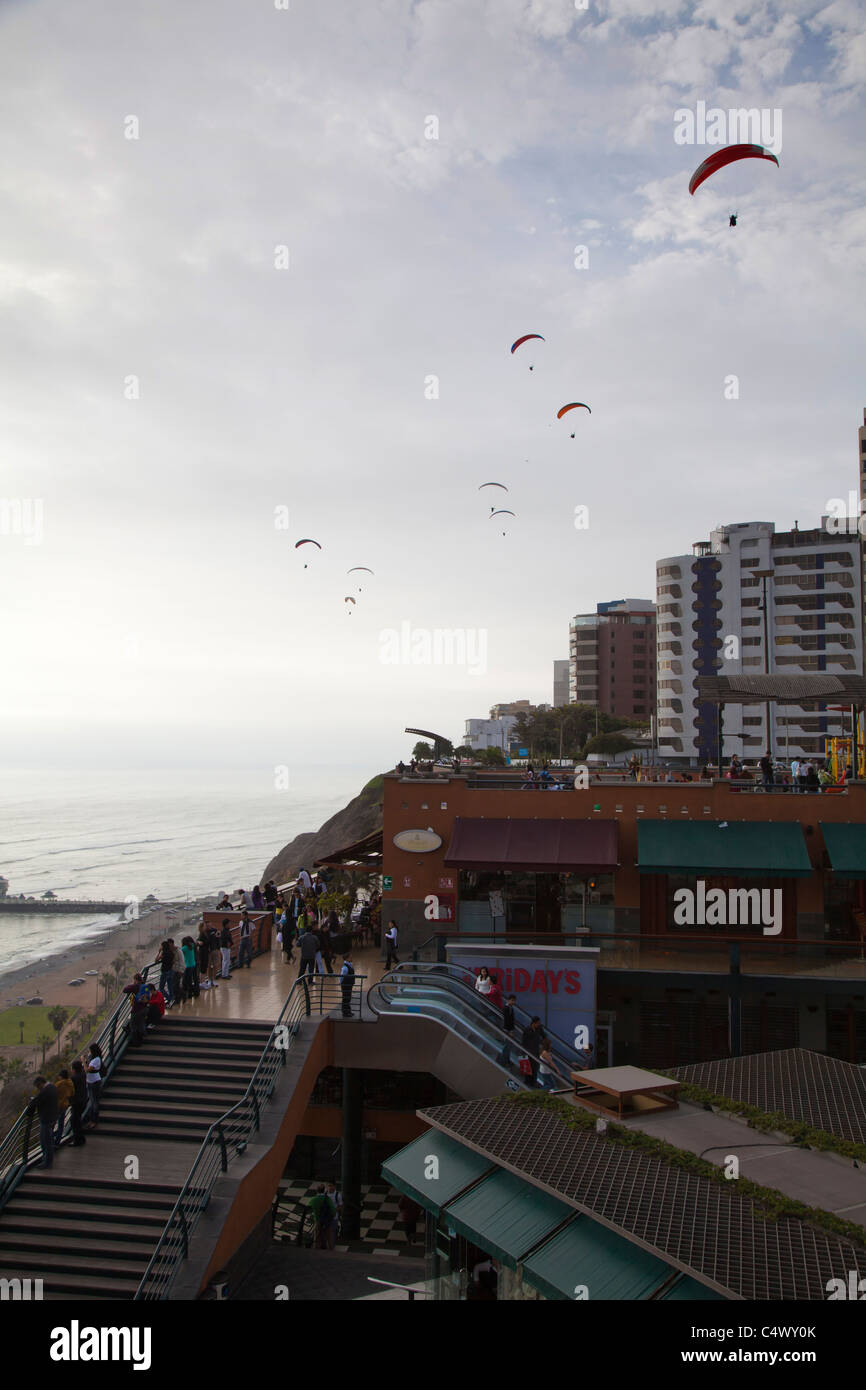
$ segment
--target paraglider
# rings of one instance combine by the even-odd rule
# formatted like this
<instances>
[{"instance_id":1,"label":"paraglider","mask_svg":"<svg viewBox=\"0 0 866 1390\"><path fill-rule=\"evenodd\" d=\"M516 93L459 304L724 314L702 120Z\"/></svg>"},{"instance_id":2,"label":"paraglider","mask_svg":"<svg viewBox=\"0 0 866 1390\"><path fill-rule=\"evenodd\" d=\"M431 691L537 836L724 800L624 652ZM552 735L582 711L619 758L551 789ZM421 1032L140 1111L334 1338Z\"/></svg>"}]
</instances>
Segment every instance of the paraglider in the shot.
<instances>
[{"instance_id":1,"label":"paraglider","mask_svg":"<svg viewBox=\"0 0 866 1390\"><path fill-rule=\"evenodd\" d=\"M731 163L747 158L757 158L774 162L779 167L778 158L768 149L760 145L744 143L725 147L714 152L694 171L689 183L689 191L692 196L701 184L720 169Z\"/></svg>"},{"instance_id":2,"label":"paraglider","mask_svg":"<svg viewBox=\"0 0 866 1390\"><path fill-rule=\"evenodd\" d=\"M574 409L579 408L584 408L591 414L591 409L586 403L578 402L573 402L563 406L557 413L556 419L561 419L565 414ZM573 432L570 437L575 439L575 435Z\"/></svg>"},{"instance_id":3,"label":"paraglider","mask_svg":"<svg viewBox=\"0 0 866 1390\"><path fill-rule=\"evenodd\" d=\"M501 515L508 515L515 516L514 512L508 509L500 509L492 512L488 519L492 519L494 516ZM507 532L503 531L501 535L505 536Z\"/></svg>"},{"instance_id":4,"label":"paraglider","mask_svg":"<svg viewBox=\"0 0 866 1390\"><path fill-rule=\"evenodd\" d=\"M736 227L737 223L737 214L733 213L729 215L729 227Z\"/></svg>"},{"instance_id":5,"label":"paraglider","mask_svg":"<svg viewBox=\"0 0 866 1390\"><path fill-rule=\"evenodd\" d=\"M320 543L310 538L304 538L295 543L295 548L296 550L302 546L309 544L316 546L320 551L322 548ZM309 567L305 562L304 567L305 568Z\"/></svg>"},{"instance_id":6,"label":"paraglider","mask_svg":"<svg viewBox=\"0 0 866 1390\"><path fill-rule=\"evenodd\" d=\"M355 606L357 601L351 596L346 596L344 599L344 604L349 603ZM351 609L347 611L349 611L349 615L351 615Z\"/></svg>"},{"instance_id":7,"label":"paraglider","mask_svg":"<svg viewBox=\"0 0 866 1390\"><path fill-rule=\"evenodd\" d=\"M512 345L510 351L512 355L517 348L529 340L536 339L541 341L545 341L542 335L535 333L531 333L519 337ZM529 365L529 370L533 371L533 365Z\"/></svg>"},{"instance_id":8,"label":"paraglider","mask_svg":"<svg viewBox=\"0 0 866 1390\"><path fill-rule=\"evenodd\" d=\"M369 567L363 566L353 566L347 572L348 575L354 572L363 571L372 575L375 573ZM362 592L360 586L358 592Z\"/></svg>"}]
</instances>

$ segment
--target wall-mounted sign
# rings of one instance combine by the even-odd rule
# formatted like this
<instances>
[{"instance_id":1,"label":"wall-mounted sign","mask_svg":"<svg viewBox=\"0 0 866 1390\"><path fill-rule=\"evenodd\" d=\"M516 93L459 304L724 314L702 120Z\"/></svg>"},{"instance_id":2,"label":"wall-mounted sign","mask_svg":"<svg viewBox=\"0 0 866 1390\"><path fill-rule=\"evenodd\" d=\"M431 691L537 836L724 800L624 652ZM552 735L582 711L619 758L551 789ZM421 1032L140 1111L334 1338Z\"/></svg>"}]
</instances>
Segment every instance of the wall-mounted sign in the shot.
<instances>
[{"instance_id":1,"label":"wall-mounted sign","mask_svg":"<svg viewBox=\"0 0 866 1390\"><path fill-rule=\"evenodd\" d=\"M438 881L438 888L441 890L454 890L454 880L453 876L441 876Z\"/></svg>"},{"instance_id":2,"label":"wall-mounted sign","mask_svg":"<svg viewBox=\"0 0 866 1390\"><path fill-rule=\"evenodd\" d=\"M434 851L442 845L442 837L432 831L424 829L409 829L398 832L393 838L393 842L397 848L409 853L425 853Z\"/></svg>"},{"instance_id":3,"label":"wall-mounted sign","mask_svg":"<svg viewBox=\"0 0 866 1390\"><path fill-rule=\"evenodd\" d=\"M393 878L389 875L383 875L383 891L391 891L393 887Z\"/></svg>"},{"instance_id":4,"label":"wall-mounted sign","mask_svg":"<svg viewBox=\"0 0 866 1390\"><path fill-rule=\"evenodd\" d=\"M411 888L412 884L411 877L405 876L407 877L403 877L402 884L403 888Z\"/></svg>"},{"instance_id":5,"label":"wall-mounted sign","mask_svg":"<svg viewBox=\"0 0 866 1390\"><path fill-rule=\"evenodd\" d=\"M454 894L440 894L438 896L438 916L436 920L443 922L454 922L456 905Z\"/></svg>"},{"instance_id":6,"label":"wall-mounted sign","mask_svg":"<svg viewBox=\"0 0 866 1390\"><path fill-rule=\"evenodd\" d=\"M504 996L514 993L520 1008L541 1018L542 1024L563 1041L573 1045L579 1029L584 1027L590 1043L596 1044L596 961L591 955L559 949L548 956L527 954L525 948L463 946L448 941L449 962L464 966L477 975L483 965L498 983Z\"/></svg>"}]
</instances>

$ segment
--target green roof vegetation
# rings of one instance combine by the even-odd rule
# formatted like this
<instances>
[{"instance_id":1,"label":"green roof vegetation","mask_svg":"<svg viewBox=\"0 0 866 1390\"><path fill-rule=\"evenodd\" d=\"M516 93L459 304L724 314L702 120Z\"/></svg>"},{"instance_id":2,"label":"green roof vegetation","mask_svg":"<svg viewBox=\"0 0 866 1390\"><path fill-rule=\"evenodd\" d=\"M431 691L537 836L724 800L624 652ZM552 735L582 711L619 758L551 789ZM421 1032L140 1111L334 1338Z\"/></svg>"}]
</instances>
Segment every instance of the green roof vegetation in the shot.
<instances>
[{"instance_id":1,"label":"green roof vegetation","mask_svg":"<svg viewBox=\"0 0 866 1390\"><path fill-rule=\"evenodd\" d=\"M606 1132L598 1137L604 1141L641 1152L673 1167L703 1178L749 1199L754 1206L756 1216L772 1221L790 1217L847 1240L866 1252L866 1232L863 1227L819 1208L811 1207L771 1188L766 1188L746 1178L731 1180L725 1177L724 1168L711 1163L692 1152L655 1138L638 1129L627 1128L608 1120ZM505 1093L500 1098L513 1105L545 1110L555 1115L568 1128L574 1131L595 1133L598 1114L575 1106L556 1096L535 1092Z\"/></svg>"}]
</instances>

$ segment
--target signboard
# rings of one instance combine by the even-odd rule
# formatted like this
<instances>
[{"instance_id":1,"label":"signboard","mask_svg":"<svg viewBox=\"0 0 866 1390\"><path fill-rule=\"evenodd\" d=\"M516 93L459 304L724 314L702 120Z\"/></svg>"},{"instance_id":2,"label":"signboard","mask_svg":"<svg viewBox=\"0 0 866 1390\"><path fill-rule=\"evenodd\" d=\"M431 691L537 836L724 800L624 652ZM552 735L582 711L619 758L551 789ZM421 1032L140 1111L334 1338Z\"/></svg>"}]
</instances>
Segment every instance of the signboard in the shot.
<instances>
[{"instance_id":1,"label":"signboard","mask_svg":"<svg viewBox=\"0 0 866 1390\"><path fill-rule=\"evenodd\" d=\"M441 876L438 881L438 888L441 890L453 890L455 886L453 876Z\"/></svg>"},{"instance_id":2,"label":"signboard","mask_svg":"<svg viewBox=\"0 0 866 1390\"><path fill-rule=\"evenodd\" d=\"M425 853L434 851L442 845L442 838L432 830L422 829L409 829L398 832L393 838L394 845L404 851L414 853Z\"/></svg>"},{"instance_id":3,"label":"signboard","mask_svg":"<svg viewBox=\"0 0 866 1390\"><path fill-rule=\"evenodd\" d=\"M393 878L389 875L383 875L383 891L391 891L393 887Z\"/></svg>"},{"instance_id":4,"label":"signboard","mask_svg":"<svg viewBox=\"0 0 866 1390\"><path fill-rule=\"evenodd\" d=\"M499 890L491 890L489 893L489 902L490 914L492 918L505 917L505 906L503 893Z\"/></svg>"},{"instance_id":5,"label":"signboard","mask_svg":"<svg viewBox=\"0 0 866 1390\"><path fill-rule=\"evenodd\" d=\"M403 888L411 888L412 884L411 876L404 876L402 880L402 884Z\"/></svg>"},{"instance_id":6,"label":"signboard","mask_svg":"<svg viewBox=\"0 0 866 1390\"><path fill-rule=\"evenodd\" d=\"M577 1029L586 1028L589 1042L596 1047L596 955L566 948L542 954L534 946L528 954L518 948L487 948L448 944L448 961L469 968L476 976L484 965L502 989L503 997L514 994L521 1009L540 1018L543 1025L564 1042L574 1046Z\"/></svg>"},{"instance_id":7,"label":"signboard","mask_svg":"<svg viewBox=\"0 0 866 1390\"><path fill-rule=\"evenodd\" d=\"M456 914L456 894L444 894L440 893L438 896L438 914L437 921L454 923Z\"/></svg>"}]
</instances>

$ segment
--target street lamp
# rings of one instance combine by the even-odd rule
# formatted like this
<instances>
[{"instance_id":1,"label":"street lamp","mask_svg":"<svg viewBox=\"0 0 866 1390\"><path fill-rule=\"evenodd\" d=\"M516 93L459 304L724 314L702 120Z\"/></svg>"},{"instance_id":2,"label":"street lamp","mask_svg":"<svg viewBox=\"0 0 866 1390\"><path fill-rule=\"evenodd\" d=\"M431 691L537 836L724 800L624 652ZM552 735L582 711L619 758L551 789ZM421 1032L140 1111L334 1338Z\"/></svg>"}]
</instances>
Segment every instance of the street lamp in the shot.
<instances>
[{"instance_id":1,"label":"street lamp","mask_svg":"<svg viewBox=\"0 0 866 1390\"><path fill-rule=\"evenodd\" d=\"M762 583L762 602L759 609L763 614L764 644L764 665L765 675L770 675L770 659L769 636L767 580L774 578L774 569L756 569L751 571L753 577L761 579ZM766 730L766 750L772 758L773 749L771 721L771 703L768 698L765 704Z\"/></svg>"}]
</instances>

